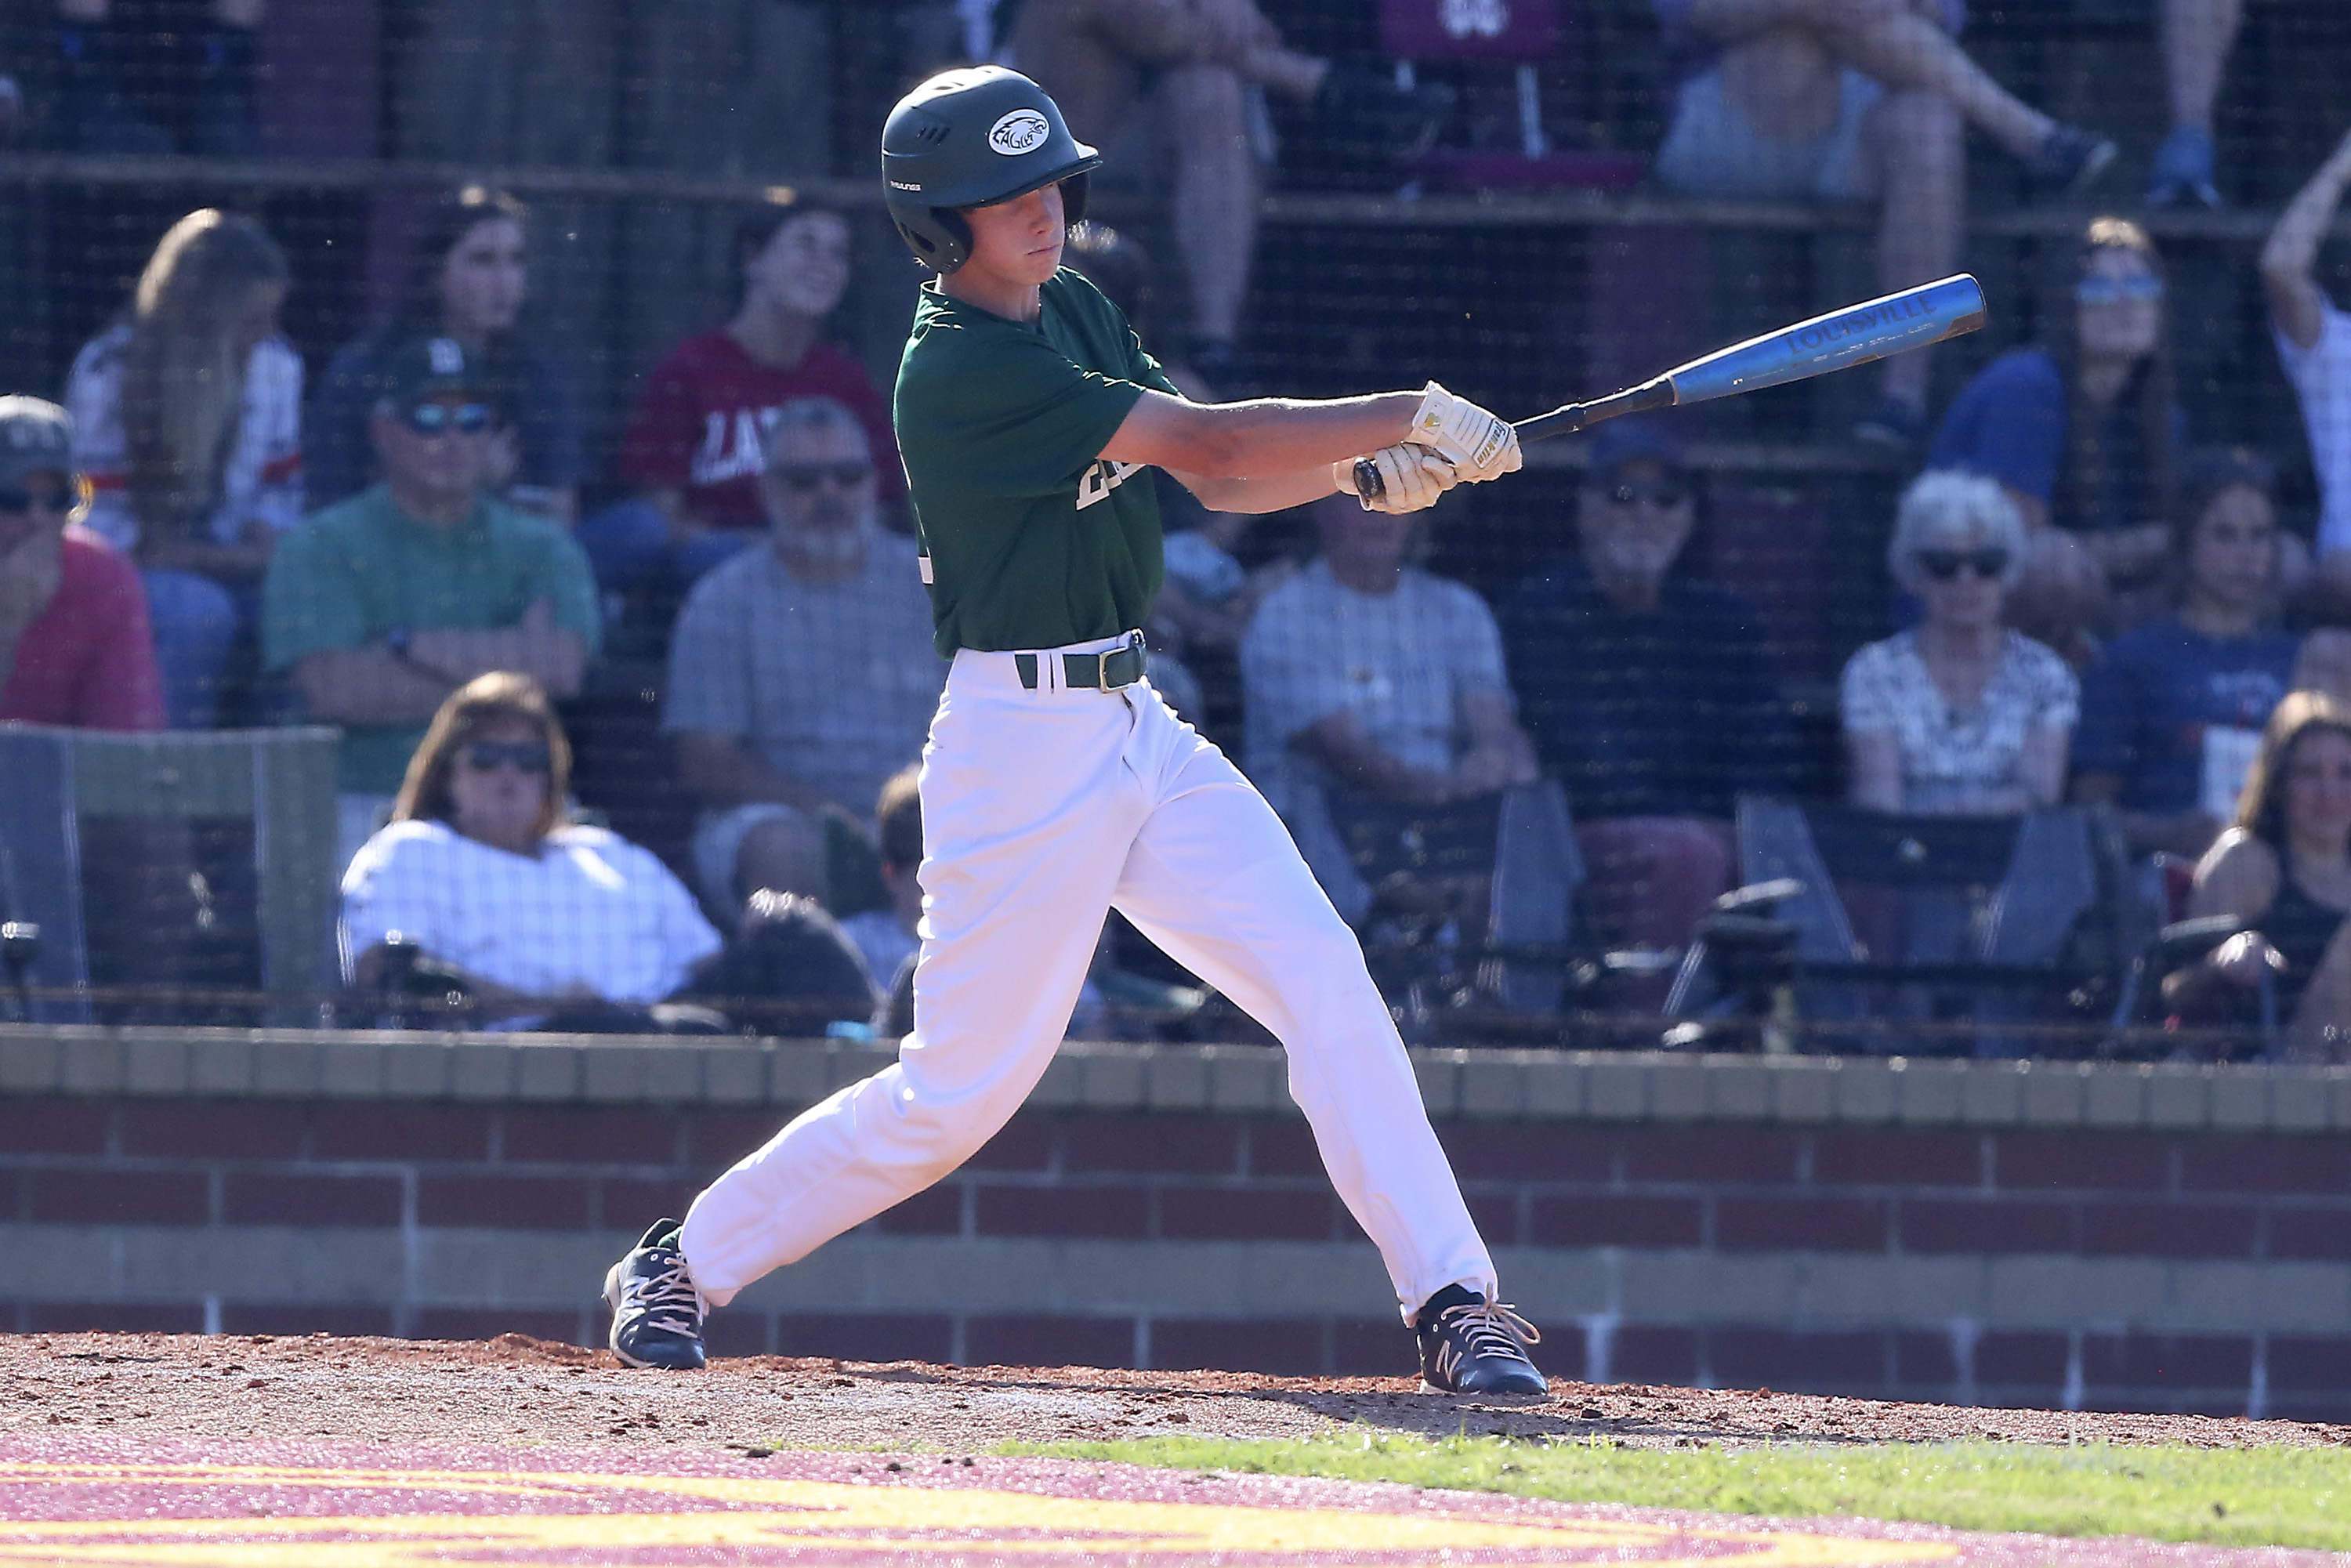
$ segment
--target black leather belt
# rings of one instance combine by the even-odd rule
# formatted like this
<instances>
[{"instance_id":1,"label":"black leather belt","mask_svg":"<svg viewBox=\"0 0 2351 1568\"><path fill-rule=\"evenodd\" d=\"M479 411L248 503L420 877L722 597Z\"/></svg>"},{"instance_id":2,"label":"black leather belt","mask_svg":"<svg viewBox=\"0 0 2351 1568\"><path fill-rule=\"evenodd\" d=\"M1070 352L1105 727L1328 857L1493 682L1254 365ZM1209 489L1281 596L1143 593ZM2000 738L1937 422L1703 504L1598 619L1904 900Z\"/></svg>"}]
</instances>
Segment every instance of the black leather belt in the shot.
<instances>
[{"instance_id":1,"label":"black leather belt","mask_svg":"<svg viewBox=\"0 0 2351 1568\"><path fill-rule=\"evenodd\" d=\"M1123 644L1113 649L1093 653L1062 653L1064 686L1074 689L1118 690L1142 681L1146 672L1147 657L1139 632ZM1039 683L1039 654L1015 653L1016 671L1025 690L1037 690Z\"/></svg>"}]
</instances>

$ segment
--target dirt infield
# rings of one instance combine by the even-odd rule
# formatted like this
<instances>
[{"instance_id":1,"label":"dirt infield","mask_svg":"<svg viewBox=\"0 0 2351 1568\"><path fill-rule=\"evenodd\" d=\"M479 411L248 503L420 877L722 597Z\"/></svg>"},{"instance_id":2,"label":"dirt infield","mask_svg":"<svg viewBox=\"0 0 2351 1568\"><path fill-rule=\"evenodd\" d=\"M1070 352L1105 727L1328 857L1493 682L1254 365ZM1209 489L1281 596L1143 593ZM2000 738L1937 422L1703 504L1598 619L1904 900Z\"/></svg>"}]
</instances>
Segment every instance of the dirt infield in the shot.
<instances>
[{"instance_id":1,"label":"dirt infield","mask_svg":"<svg viewBox=\"0 0 2351 1568\"><path fill-rule=\"evenodd\" d=\"M813 1448L973 1452L1016 1441L1049 1442L1182 1434L1243 1438L1300 1438L1350 1422L1433 1437L1468 1433L1602 1438L1650 1447L1771 1441L2100 1440L2219 1447L2351 1444L2351 1427L2231 1418L1991 1410L1761 1393L1558 1383L1548 1399L1490 1402L1421 1395L1411 1379L1299 1379L1234 1374L946 1366L765 1357L720 1360L700 1375L628 1372L605 1354L510 1334L486 1343L57 1333L0 1336L0 1435L62 1435L65 1427L111 1437L355 1439L389 1443L605 1444L643 1449Z\"/></svg>"}]
</instances>

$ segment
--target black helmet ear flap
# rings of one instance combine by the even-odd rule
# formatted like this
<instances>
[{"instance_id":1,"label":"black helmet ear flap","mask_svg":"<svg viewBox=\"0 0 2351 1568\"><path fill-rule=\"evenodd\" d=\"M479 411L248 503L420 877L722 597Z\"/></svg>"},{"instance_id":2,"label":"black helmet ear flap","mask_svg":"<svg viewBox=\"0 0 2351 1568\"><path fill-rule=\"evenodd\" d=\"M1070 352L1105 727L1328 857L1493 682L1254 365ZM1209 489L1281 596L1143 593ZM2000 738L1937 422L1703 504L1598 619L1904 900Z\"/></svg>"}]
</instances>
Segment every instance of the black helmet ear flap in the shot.
<instances>
[{"instance_id":1,"label":"black helmet ear flap","mask_svg":"<svg viewBox=\"0 0 2351 1568\"><path fill-rule=\"evenodd\" d=\"M1060 183L1063 203L1065 225L1073 226L1083 220L1087 210L1090 190L1090 173L1081 172L1066 178Z\"/></svg>"},{"instance_id":2,"label":"black helmet ear flap","mask_svg":"<svg viewBox=\"0 0 2351 1568\"><path fill-rule=\"evenodd\" d=\"M937 208L893 211L893 225L920 262L942 276L955 272L968 259L972 236L967 219L952 208Z\"/></svg>"}]
</instances>

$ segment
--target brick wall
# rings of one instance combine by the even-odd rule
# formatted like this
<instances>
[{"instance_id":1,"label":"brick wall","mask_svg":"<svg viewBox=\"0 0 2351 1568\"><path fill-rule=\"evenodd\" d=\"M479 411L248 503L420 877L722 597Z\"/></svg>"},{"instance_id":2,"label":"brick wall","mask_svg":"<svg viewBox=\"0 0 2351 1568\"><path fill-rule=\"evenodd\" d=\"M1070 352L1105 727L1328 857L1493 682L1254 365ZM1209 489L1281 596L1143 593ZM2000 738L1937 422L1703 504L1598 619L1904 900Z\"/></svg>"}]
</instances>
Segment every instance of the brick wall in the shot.
<instances>
[{"instance_id":1,"label":"brick wall","mask_svg":"<svg viewBox=\"0 0 2351 1568\"><path fill-rule=\"evenodd\" d=\"M2351 1139L2326 1128L1790 1124L1772 1116L1558 1113L1465 1114L1458 1082L1438 1125L1513 1297L1548 1330L1543 1360L1553 1372L1610 1380L1769 1386L2001 1404L2351 1416ZM871 1057L841 1054L798 1093L754 1104L581 1103L517 1062L507 1095L256 1092L94 1087L0 1097L0 1248L21 1266L0 1283L0 1326L472 1336L510 1330L594 1342L603 1324L593 1293L618 1247L766 1136L822 1082L864 1071ZM1302 1121L1273 1102L1228 1110L1093 1105L1064 1082L949 1180L758 1287L711 1324L719 1351L1318 1372L1405 1372L1410 1364L1373 1253L1331 1192ZM2279 1078L2263 1089L2273 1106L2296 1103L2314 1084ZM1432 1058L1423 1072L1441 1089L1472 1064ZM1129 1051L1102 1084L1155 1064ZM1657 1072L1709 1070L1662 1058Z\"/></svg>"}]
</instances>

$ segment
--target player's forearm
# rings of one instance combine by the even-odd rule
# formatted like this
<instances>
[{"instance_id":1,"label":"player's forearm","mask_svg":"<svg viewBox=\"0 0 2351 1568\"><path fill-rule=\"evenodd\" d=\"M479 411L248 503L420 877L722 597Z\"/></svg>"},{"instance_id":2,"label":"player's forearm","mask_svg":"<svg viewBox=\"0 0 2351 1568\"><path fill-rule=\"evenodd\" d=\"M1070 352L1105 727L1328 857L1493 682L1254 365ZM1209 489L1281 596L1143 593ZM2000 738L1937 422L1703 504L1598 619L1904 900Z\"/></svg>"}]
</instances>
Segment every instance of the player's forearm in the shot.
<instances>
[{"instance_id":1,"label":"player's forearm","mask_svg":"<svg viewBox=\"0 0 2351 1568\"><path fill-rule=\"evenodd\" d=\"M1116 461L1148 465L1212 479L1277 478L1290 476L1395 444L1406 437L1424 398L1420 392L1392 392L1351 399L1312 402L1266 399L1228 404L1200 405L1155 391L1145 392L1099 455Z\"/></svg>"},{"instance_id":2,"label":"player's forearm","mask_svg":"<svg viewBox=\"0 0 2351 1568\"><path fill-rule=\"evenodd\" d=\"M1209 510L1259 515L1304 505L1332 494L1337 487L1330 465L1322 465L1295 473L1255 478L1229 478L1183 473L1175 475Z\"/></svg>"}]
</instances>

